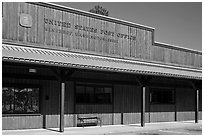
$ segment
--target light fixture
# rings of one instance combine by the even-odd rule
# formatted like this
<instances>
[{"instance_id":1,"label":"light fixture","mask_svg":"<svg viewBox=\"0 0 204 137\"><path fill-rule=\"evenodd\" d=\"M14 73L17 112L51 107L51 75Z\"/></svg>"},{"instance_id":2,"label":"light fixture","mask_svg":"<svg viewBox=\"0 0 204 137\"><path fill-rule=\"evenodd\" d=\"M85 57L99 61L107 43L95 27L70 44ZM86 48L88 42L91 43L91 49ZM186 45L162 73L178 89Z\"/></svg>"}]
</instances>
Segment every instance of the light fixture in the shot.
<instances>
[{"instance_id":1,"label":"light fixture","mask_svg":"<svg viewBox=\"0 0 204 137\"><path fill-rule=\"evenodd\" d=\"M32 68L29 68L29 73L37 73L37 70Z\"/></svg>"}]
</instances>

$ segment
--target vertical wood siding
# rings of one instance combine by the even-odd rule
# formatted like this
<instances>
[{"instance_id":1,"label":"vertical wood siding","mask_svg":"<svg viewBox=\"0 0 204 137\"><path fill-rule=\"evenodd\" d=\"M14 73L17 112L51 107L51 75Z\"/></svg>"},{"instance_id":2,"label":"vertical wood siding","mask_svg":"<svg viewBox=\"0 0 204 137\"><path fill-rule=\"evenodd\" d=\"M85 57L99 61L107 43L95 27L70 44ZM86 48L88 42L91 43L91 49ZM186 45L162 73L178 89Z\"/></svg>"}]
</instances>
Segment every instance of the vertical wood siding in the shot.
<instances>
[{"instance_id":1,"label":"vertical wood siding","mask_svg":"<svg viewBox=\"0 0 204 137\"><path fill-rule=\"evenodd\" d=\"M60 83L56 81L48 81L47 83L46 81L41 84L43 84L44 98L42 102L42 114L45 119L45 123L44 123L45 128L54 127L58 127L59 125L59 95L60 87ZM48 100L45 100L45 97L48 96Z\"/></svg>"},{"instance_id":2,"label":"vertical wood siding","mask_svg":"<svg viewBox=\"0 0 204 137\"><path fill-rule=\"evenodd\" d=\"M150 122L164 122L171 121L175 121L175 106L173 105L150 105Z\"/></svg>"},{"instance_id":3,"label":"vertical wood siding","mask_svg":"<svg viewBox=\"0 0 204 137\"><path fill-rule=\"evenodd\" d=\"M158 122L169 121L173 121L177 120L178 121L195 120L195 94L193 90L192 89L184 88L176 88L176 103L175 105L154 105L150 104L150 122ZM199 119L202 119L201 113L202 115L202 108L201 110L202 104L202 100L200 95L199 104ZM185 96L185 97L183 96L184 94ZM176 108L175 106L176 105Z\"/></svg>"},{"instance_id":4,"label":"vertical wood siding","mask_svg":"<svg viewBox=\"0 0 204 137\"><path fill-rule=\"evenodd\" d=\"M172 64L176 64L182 66L193 66L197 68L201 68L202 66L202 55L197 53L193 53L189 51L179 50L168 48L156 46L151 46L151 60L155 61L168 63Z\"/></svg>"},{"instance_id":5,"label":"vertical wood siding","mask_svg":"<svg viewBox=\"0 0 204 137\"><path fill-rule=\"evenodd\" d=\"M122 124L122 114L123 116L122 112L123 114L122 110L122 106L123 102L122 103L123 91L123 85L114 85L114 101L113 99L114 103L113 101L114 105L113 103L114 107L114 123L115 125L120 124Z\"/></svg>"},{"instance_id":6,"label":"vertical wood siding","mask_svg":"<svg viewBox=\"0 0 204 137\"><path fill-rule=\"evenodd\" d=\"M5 130L11 129L9 130L16 129L25 129L25 128L29 129L38 128L42 128L42 116L3 116L2 119L2 128L3 130L7 129Z\"/></svg>"},{"instance_id":7,"label":"vertical wood siding","mask_svg":"<svg viewBox=\"0 0 204 137\"><path fill-rule=\"evenodd\" d=\"M59 99L60 83L57 81L46 81L42 82L44 88L43 89L43 96L44 98L42 102L42 112L41 112L44 118L45 118L44 127L48 128L53 127L59 127L59 121L60 117L59 113L60 109ZM66 82L65 99L65 107L64 111L65 115L64 119L65 121L65 127L72 127L74 123L73 119L74 113L74 91L74 86L73 82ZM49 97L49 100L45 100L46 95L47 96Z\"/></svg>"},{"instance_id":8,"label":"vertical wood siding","mask_svg":"<svg viewBox=\"0 0 204 137\"><path fill-rule=\"evenodd\" d=\"M66 85L65 89L66 87L65 96L65 103L64 108L65 106L64 111L65 115L64 120L65 127L73 127L74 125L74 83L70 81L68 81L67 83L66 81Z\"/></svg>"},{"instance_id":9,"label":"vertical wood siding","mask_svg":"<svg viewBox=\"0 0 204 137\"><path fill-rule=\"evenodd\" d=\"M176 93L177 99L176 109L177 113L177 120L179 121L190 120L194 120L195 118L195 96L194 98L195 94L194 91L192 89L178 88ZM185 95L185 97L182 96Z\"/></svg>"},{"instance_id":10,"label":"vertical wood siding","mask_svg":"<svg viewBox=\"0 0 204 137\"><path fill-rule=\"evenodd\" d=\"M199 111L199 118L197 119L202 120L202 111Z\"/></svg>"},{"instance_id":11,"label":"vertical wood siding","mask_svg":"<svg viewBox=\"0 0 204 137\"><path fill-rule=\"evenodd\" d=\"M152 31L126 25L123 25L118 23L95 18L84 15L81 15L76 13L72 13L48 7L45 7L28 3L11 2L9 3L3 3L3 22L2 20L3 27L2 38L6 40L21 44L26 44L34 46L40 46L50 48L68 50L89 53L109 56L129 58L149 59L150 51L149 47L152 43ZM32 19L32 27L24 27L19 24L21 13L31 15ZM78 25L92 28L97 29L97 32L84 31L77 29L75 25ZM64 27L56 23L59 21L69 23L71 24L71 27ZM124 34L129 35L136 36L136 40L128 39L127 37L120 35L120 36L116 34ZM103 38L107 39L111 39L117 41L117 42L102 40ZM114 33L114 35L110 35L103 31L109 31ZM88 38L92 36L100 37L100 40L91 38ZM46 23L45 19L50 20ZM85 37L82 36L85 35Z\"/></svg>"},{"instance_id":12,"label":"vertical wood siding","mask_svg":"<svg viewBox=\"0 0 204 137\"><path fill-rule=\"evenodd\" d=\"M128 124L139 123L141 119L140 114L141 105L141 101L140 97L141 95L141 91L140 87L127 85L115 85L114 88L114 124L119 124L123 123L124 124Z\"/></svg>"}]
</instances>

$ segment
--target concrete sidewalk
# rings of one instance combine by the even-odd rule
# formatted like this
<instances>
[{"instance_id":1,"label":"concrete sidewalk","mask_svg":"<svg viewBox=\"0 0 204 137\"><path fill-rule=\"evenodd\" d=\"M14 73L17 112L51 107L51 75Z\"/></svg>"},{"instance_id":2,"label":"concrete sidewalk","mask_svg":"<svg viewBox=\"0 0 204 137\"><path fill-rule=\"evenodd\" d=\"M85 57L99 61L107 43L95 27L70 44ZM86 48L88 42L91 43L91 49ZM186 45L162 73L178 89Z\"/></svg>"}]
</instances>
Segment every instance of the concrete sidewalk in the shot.
<instances>
[{"instance_id":1,"label":"concrete sidewalk","mask_svg":"<svg viewBox=\"0 0 204 137\"><path fill-rule=\"evenodd\" d=\"M3 130L2 133L4 135L123 135L173 135L201 135L202 133L202 121L199 121L199 123L194 123L194 121L181 121L177 122L170 122L150 123L146 123L145 127L141 127L140 124L120 125L111 125L99 127L100 126L84 127L86 128L80 127L73 127L65 128L64 134L59 132L59 128L39 129L19 130Z\"/></svg>"}]
</instances>

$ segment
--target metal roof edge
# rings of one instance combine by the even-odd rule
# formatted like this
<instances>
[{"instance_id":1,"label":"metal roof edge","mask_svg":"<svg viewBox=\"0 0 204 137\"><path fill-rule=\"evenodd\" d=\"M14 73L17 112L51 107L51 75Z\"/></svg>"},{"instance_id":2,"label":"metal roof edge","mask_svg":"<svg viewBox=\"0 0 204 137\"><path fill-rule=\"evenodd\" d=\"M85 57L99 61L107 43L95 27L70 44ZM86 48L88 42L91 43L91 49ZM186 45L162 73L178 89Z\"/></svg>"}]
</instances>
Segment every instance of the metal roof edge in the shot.
<instances>
[{"instance_id":1,"label":"metal roof edge","mask_svg":"<svg viewBox=\"0 0 204 137\"><path fill-rule=\"evenodd\" d=\"M77 64L67 63L48 61L37 60L29 59L18 58L10 57L4 57L3 56L2 61L15 62L22 63L26 63L28 62L32 64L40 63L45 65L60 66L66 66L74 68L86 69L88 68L93 70L97 70L100 71L105 69L107 71L111 71L127 73L132 73L143 74L152 75L159 76L157 75L168 77L175 77L180 78L195 79L202 80L202 76L193 76L174 74L166 73L156 72L144 71L136 70L122 69L118 69L107 67L92 66L88 65L83 65Z\"/></svg>"},{"instance_id":2,"label":"metal roof edge","mask_svg":"<svg viewBox=\"0 0 204 137\"><path fill-rule=\"evenodd\" d=\"M66 54L66 53L74 55L78 55L88 57L93 57L101 59L110 59L114 61L114 60L117 61L133 63L143 65L153 66L167 68L180 70L191 71L202 73L202 69L190 68L186 68L179 66L175 66L163 64L160 64L151 62L147 62L136 60L123 59L111 57L102 56L98 55L92 55L80 53L76 53L64 51L58 50L49 49L45 49L34 47L29 47L21 46L13 45L5 44L8 46L19 47L19 48L23 47L21 48L26 48L41 50L45 50L53 52L61 52Z\"/></svg>"}]
</instances>

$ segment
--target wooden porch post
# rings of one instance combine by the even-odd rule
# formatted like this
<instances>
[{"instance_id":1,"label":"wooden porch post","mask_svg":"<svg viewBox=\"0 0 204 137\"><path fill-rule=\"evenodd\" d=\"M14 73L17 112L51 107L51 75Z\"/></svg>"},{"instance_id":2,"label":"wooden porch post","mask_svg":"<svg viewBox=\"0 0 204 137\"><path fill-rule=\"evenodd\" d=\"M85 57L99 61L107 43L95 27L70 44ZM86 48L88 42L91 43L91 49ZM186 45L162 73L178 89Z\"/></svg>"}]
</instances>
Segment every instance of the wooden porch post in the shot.
<instances>
[{"instance_id":1,"label":"wooden porch post","mask_svg":"<svg viewBox=\"0 0 204 137\"><path fill-rule=\"evenodd\" d=\"M145 125L145 97L146 87L144 86L142 86L142 90L141 99L141 126L144 127Z\"/></svg>"},{"instance_id":2,"label":"wooden porch post","mask_svg":"<svg viewBox=\"0 0 204 137\"><path fill-rule=\"evenodd\" d=\"M198 123L198 120L199 118L198 119L199 115L198 117L199 111L199 91L197 88L195 91L195 123Z\"/></svg>"},{"instance_id":3,"label":"wooden porch post","mask_svg":"<svg viewBox=\"0 0 204 137\"><path fill-rule=\"evenodd\" d=\"M64 102L65 96L64 98L65 94L65 82L61 82L60 84L61 84L60 99L60 132L64 132Z\"/></svg>"},{"instance_id":4,"label":"wooden porch post","mask_svg":"<svg viewBox=\"0 0 204 137\"><path fill-rule=\"evenodd\" d=\"M199 89L202 89L202 80L190 80L190 84L191 84L193 89L195 93L195 123L198 123L199 115L198 116L199 112Z\"/></svg>"},{"instance_id":5,"label":"wooden porch post","mask_svg":"<svg viewBox=\"0 0 204 137\"><path fill-rule=\"evenodd\" d=\"M150 76L144 75L146 76L138 76L136 80L137 80L137 81L141 87L141 127L144 127L145 125L145 100L146 102L145 98L146 94L145 96L147 84L148 86L150 81L151 81L152 77Z\"/></svg>"},{"instance_id":6,"label":"wooden porch post","mask_svg":"<svg viewBox=\"0 0 204 137\"><path fill-rule=\"evenodd\" d=\"M64 132L64 110L65 94L65 84L66 86L65 81L74 73L74 69L66 69L68 70L62 69L52 69L53 73L56 77L60 83L60 130L59 128L60 132Z\"/></svg>"}]
</instances>

